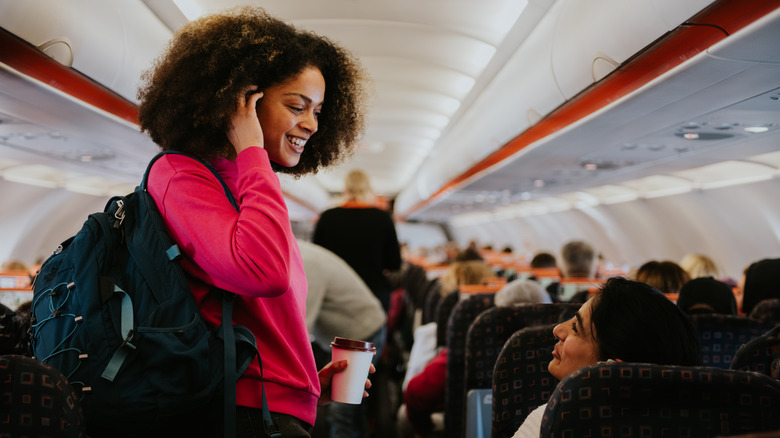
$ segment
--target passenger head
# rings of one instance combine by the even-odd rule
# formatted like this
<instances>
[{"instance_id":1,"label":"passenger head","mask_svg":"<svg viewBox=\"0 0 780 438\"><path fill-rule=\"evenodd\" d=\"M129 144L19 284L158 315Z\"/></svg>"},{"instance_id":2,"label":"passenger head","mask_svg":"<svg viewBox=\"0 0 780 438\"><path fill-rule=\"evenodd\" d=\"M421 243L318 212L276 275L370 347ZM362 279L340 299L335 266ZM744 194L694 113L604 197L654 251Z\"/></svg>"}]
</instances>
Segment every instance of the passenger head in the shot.
<instances>
[{"instance_id":1,"label":"passenger head","mask_svg":"<svg viewBox=\"0 0 780 438\"><path fill-rule=\"evenodd\" d=\"M356 169L349 172L346 176L344 182L344 194L347 199L364 203L372 203L376 200L371 186L369 177L363 170Z\"/></svg>"},{"instance_id":2,"label":"passenger head","mask_svg":"<svg viewBox=\"0 0 780 438\"><path fill-rule=\"evenodd\" d=\"M700 365L700 349L697 333L685 314L671 301L658 291L645 284L620 277L613 277L606 281L599 292L582 306L575 317L554 327L553 333L559 340L554 349L553 358L548 367L551 374L560 380L576 369L598 362L611 359L620 361L674 365Z\"/></svg>"},{"instance_id":3,"label":"passenger head","mask_svg":"<svg viewBox=\"0 0 780 438\"><path fill-rule=\"evenodd\" d=\"M530 262L530 266L532 269L543 268L557 268L556 260L555 256L548 252L537 252L533 257Z\"/></svg>"},{"instance_id":4,"label":"passenger head","mask_svg":"<svg viewBox=\"0 0 780 438\"><path fill-rule=\"evenodd\" d=\"M533 280L525 279L518 279L506 284L495 294L494 299L495 306L501 307L506 306L510 306L518 304L541 303L551 303L551 299L549 295L539 283Z\"/></svg>"},{"instance_id":5,"label":"passenger head","mask_svg":"<svg viewBox=\"0 0 780 438\"><path fill-rule=\"evenodd\" d=\"M737 313L736 300L732 288L728 285L711 277L702 277L693 279L684 284L680 290L677 304L679 308L688 314L709 313L728 314L733 315Z\"/></svg>"},{"instance_id":6,"label":"passenger head","mask_svg":"<svg viewBox=\"0 0 780 438\"><path fill-rule=\"evenodd\" d=\"M740 282L742 286L742 309L744 313L749 315L755 305L762 300L773 298L780 298L780 259L764 259L751 264L746 269Z\"/></svg>"},{"instance_id":7,"label":"passenger head","mask_svg":"<svg viewBox=\"0 0 780 438\"><path fill-rule=\"evenodd\" d=\"M246 7L204 17L186 24L177 32L165 51L143 78L144 83L139 91L139 121L142 128L163 150L178 149L207 159L230 156L235 151L226 134L232 116L237 110L237 98L253 85L259 92L285 84L312 70L318 71L324 83L322 106L316 120L316 133L309 138L294 168L272 161L275 170L298 175L312 173L349 155L363 130L365 93L362 69L349 53L325 38L300 30L269 15L262 9ZM258 117L264 100L271 99L266 95L258 102ZM270 130L261 119L263 131Z\"/></svg>"},{"instance_id":8,"label":"passenger head","mask_svg":"<svg viewBox=\"0 0 780 438\"><path fill-rule=\"evenodd\" d=\"M457 254L456 259L449 267L442 279L442 287L440 291L444 296L463 285L474 285L483 284L487 278L493 276L493 270L479 255L477 251L471 248L467 248Z\"/></svg>"},{"instance_id":9,"label":"passenger head","mask_svg":"<svg viewBox=\"0 0 780 438\"><path fill-rule=\"evenodd\" d=\"M594 276L596 267L595 258L595 252L592 246L586 242L582 241L572 241L567 243L563 246L561 251L562 261L562 275L565 277L590 278Z\"/></svg>"},{"instance_id":10,"label":"passenger head","mask_svg":"<svg viewBox=\"0 0 780 438\"><path fill-rule=\"evenodd\" d=\"M692 253L683 257L679 264L681 268L685 270L691 279L703 277L712 277L717 278L721 276L721 273L715 262L709 257L705 255L696 253Z\"/></svg>"},{"instance_id":11,"label":"passenger head","mask_svg":"<svg viewBox=\"0 0 780 438\"><path fill-rule=\"evenodd\" d=\"M458 262L453 265L453 272L458 286L467 285L475 285L484 284L488 277L493 275L492 269L484 261L474 260L470 260L471 261Z\"/></svg>"},{"instance_id":12,"label":"passenger head","mask_svg":"<svg viewBox=\"0 0 780 438\"><path fill-rule=\"evenodd\" d=\"M479 253L476 249L469 247L468 246L465 250L458 252L455 258L455 262L478 261L484 261L483 257Z\"/></svg>"},{"instance_id":13,"label":"passenger head","mask_svg":"<svg viewBox=\"0 0 780 438\"><path fill-rule=\"evenodd\" d=\"M645 283L665 293L678 293L683 285L689 280L689 274L673 261L655 261L653 260L645 263L638 269L634 280Z\"/></svg>"}]
</instances>

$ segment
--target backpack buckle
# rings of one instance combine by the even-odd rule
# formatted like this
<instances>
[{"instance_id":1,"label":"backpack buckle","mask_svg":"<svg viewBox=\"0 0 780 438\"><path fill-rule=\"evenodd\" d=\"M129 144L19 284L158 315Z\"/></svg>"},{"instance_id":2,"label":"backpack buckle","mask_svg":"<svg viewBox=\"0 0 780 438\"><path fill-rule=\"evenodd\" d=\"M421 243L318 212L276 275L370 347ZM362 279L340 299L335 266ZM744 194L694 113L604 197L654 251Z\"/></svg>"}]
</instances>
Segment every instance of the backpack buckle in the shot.
<instances>
[{"instance_id":1,"label":"backpack buckle","mask_svg":"<svg viewBox=\"0 0 780 438\"><path fill-rule=\"evenodd\" d=\"M134 351L137 347L130 342L133 341L135 335L135 331L131 329L128 333L127 337L125 338L119 348L127 347L128 348Z\"/></svg>"},{"instance_id":2,"label":"backpack buckle","mask_svg":"<svg viewBox=\"0 0 780 438\"><path fill-rule=\"evenodd\" d=\"M114 226L115 228L119 228L122 224L125 217L124 201L122 199L118 199L116 202L117 206L117 210L114 214L114 218L119 222L115 222Z\"/></svg>"}]
</instances>

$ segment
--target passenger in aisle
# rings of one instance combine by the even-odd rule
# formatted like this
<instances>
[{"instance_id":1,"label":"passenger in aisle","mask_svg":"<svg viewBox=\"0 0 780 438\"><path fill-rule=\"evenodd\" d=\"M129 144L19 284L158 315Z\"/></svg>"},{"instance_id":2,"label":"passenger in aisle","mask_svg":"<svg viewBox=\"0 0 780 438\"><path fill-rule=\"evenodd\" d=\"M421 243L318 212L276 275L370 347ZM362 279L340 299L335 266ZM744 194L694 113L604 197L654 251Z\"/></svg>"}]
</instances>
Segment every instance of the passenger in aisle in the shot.
<instances>
[{"instance_id":1,"label":"passenger in aisle","mask_svg":"<svg viewBox=\"0 0 780 438\"><path fill-rule=\"evenodd\" d=\"M347 263L330 251L315 244L298 239L298 243L303 261L308 287L306 299L306 320L315 354L315 360L320 368L330 362L331 352L330 342L336 337L340 337L372 342L377 350L371 362L377 367L386 341L386 315L379 301L361 279ZM328 419L317 418L317 423L329 423L331 437L351 436L368 437L367 410L367 403L356 405L333 402L323 410L328 412Z\"/></svg>"},{"instance_id":2,"label":"passenger in aisle","mask_svg":"<svg viewBox=\"0 0 780 438\"><path fill-rule=\"evenodd\" d=\"M573 319L555 326L553 333L559 340L555 347L547 370L559 381L572 372L587 365L609 360L676 365L699 365L701 360L698 336L687 316L672 302L657 290L645 284L620 277L614 277L607 280L599 292L582 306ZM541 422L546 407L545 403L530 413L513 438L539 437Z\"/></svg>"},{"instance_id":3,"label":"passenger in aisle","mask_svg":"<svg viewBox=\"0 0 780 438\"><path fill-rule=\"evenodd\" d=\"M276 171L303 176L335 163L352 151L363 129L364 73L351 54L328 40L285 23L256 8L244 7L201 18L182 26L146 77L139 93L139 121L142 129L164 150L182 150L210 162L220 174L239 205L238 211L231 205L221 184L203 164L183 155L165 155L154 163L147 184L172 239L182 251L182 264L203 317L209 326L219 326L222 310L217 287L236 294L232 320L253 332L263 361L262 375L255 361L237 381L237 429L240 436L263 436L261 392L263 381L271 413L283 436L305 437L314 422L318 403L329 401L327 388L333 373L346 367L343 362L333 363L317 372L305 320L306 278ZM199 431L208 434L211 428L205 426Z\"/></svg>"},{"instance_id":4,"label":"passenger in aisle","mask_svg":"<svg viewBox=\"0 0 780 438\"><path fill-rule=\"evenodd\" d=\"M330 250L348 263L360 276L382 303L385 312L389 311L392 288L388 275L393 271L400 270L402 262L399 243L392 217L385 211L377 207L377 198L371 186L369 176L361 170L349 171L344 181L344 201L340 206L323 211L313 231L312 242Z\"/></svg>"}]
</instances>

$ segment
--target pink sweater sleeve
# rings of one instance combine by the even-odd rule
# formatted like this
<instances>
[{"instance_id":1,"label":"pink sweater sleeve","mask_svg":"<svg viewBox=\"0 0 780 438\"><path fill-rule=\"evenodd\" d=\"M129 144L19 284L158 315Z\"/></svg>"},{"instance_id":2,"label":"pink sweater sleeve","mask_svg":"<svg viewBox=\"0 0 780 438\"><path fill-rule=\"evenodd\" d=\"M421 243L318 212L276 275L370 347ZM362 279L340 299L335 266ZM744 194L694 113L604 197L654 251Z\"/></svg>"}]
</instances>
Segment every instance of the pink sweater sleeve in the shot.
<instances>
[{"instance_id":1,"label":"pink sweater sleeve","mask_svg":"<svg viewBox=\"0 0 780 438\"><path fill-rule=\"evenodd\" d=\"M242 152L236 159L237 175L234 194L240 207L239 212L230 204L222 188L208 169L188 157L177 155L166 155L156 162L150 177L149 186L174 240L180 243L186 256L184 262L186 270L202 281L242 295L255 296L278 296L290 288L292 257L298 256L298 250L290 227L288 215L278 178L272 170L266 151L261 148L253 147Z\"/></svg>"}]
</instances>

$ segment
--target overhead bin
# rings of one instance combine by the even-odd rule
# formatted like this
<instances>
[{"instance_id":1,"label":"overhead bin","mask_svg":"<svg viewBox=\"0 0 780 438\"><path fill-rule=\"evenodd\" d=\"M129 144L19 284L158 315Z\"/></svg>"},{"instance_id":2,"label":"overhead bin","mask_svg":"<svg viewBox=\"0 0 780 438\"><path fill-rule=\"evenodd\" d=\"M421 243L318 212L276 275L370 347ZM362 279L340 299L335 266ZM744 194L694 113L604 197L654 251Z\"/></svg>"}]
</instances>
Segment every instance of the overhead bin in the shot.
<instances>
[{"instance_id":1,"label":"overhead bin","mask_svg":"<svg viewBox=\"0 0 780 438\"><path fill-rule=\"evenodd\" d=\"M493 79L479 90L481 94L468 107L460 109L460 115L438 142L439 148L419 171L415 179L396 199L395 207L397 212L403 213L433 195L449 181L501 147L521 132L565 101L556 84L550 62L551 45L557 11L560 7L560 2L553 4L548 10L545 2L529 2L511 32L526 31L528 35L506 60ZM518 26L532 27L519 30ZM504 46L498 50L507 50Z\"/></svg>"},{"instance_id":2,"label":"overhead bin","mask_svg":"<svg viewBox=\"0 0 780 438\"><path fill-rule=\"evenodd\" d=\"M568 100L593 83L601 79L625 61L661 36L675 28L709 4L712 0L656 0L648 1L604 0L597 3L587 0L561 0L553 37L551 58L553 73L562 93Z\"/></svg>"},{"instance_id":3,"label":"overhead bin","mask_svg":"<svg viewBox=\"0 0 780 438\"><path fill-rule=\"evenodd\" d=\"M69 0L65 2L45 0L0 1L0 26L37 47L58 61L79 71L131 101L135 102L139 78L142 72L150 67L154 59L173 34L141 1L111 1Z\"/></svg>"}]
</instances>

